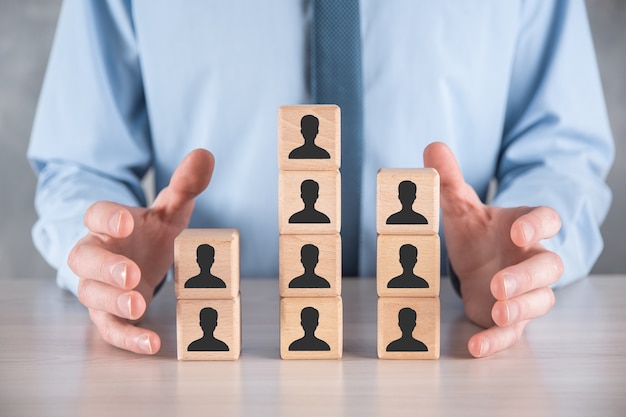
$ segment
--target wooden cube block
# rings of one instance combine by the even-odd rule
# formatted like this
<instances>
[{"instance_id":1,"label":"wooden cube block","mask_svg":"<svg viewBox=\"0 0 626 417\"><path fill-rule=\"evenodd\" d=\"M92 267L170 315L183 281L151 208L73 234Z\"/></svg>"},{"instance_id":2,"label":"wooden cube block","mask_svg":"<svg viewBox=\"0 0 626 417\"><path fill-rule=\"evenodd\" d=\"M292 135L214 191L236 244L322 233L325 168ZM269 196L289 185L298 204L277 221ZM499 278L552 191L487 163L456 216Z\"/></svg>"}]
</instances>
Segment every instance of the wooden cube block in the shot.
<instances>
[{"instance_id":1,"label":"wooden cube block","mask_svg":"<svg viewBox=\"0 0 626 417\"><path fill-rule=\"evenodd\" d=\"M343 313L341 297L328 297L326 298L282 298L280 304L280 346L281 358L286 359L338 359L342 357L343 345Z\"/></svg>"},{"instance_id":2,"label":"wooden cube block","mask_svg":"<svg viewBox=\"0 0 626 417\"><path fill-rule=\"evenodd\" d=\"M278 195L279 230L280 234L335 234L340 232L340 217L341 213L340 200L341 187L340 180L340 175L338 171L280 171Z\"/></svg>"},{"instance_id":3,"label":"wooden cube block","mask_svg":"<svg viewBox=\"0 0 626 417\"><path fill-rule=\"evenodd\" d=\"M177 299L222 299L235 297L239 292L240 277L239 272L239 232L235 229L186 229L175 239L174 252L175 257L174 264L175 290Z\"/></svg>"},{"instance_id":4,"label":"wooden cube block","mask_svg":"<svg viewBox=\"0 0 626 417\"><path fill-rule=\"evenodd\" d=\"M339 106L334 105L298 105L294 106L284 106L279 109L278 116L278 161L280 170L337 170L340 166L340 141L341 131Z\"/></svg>"},{"instance_id":5,"label":"wooden cube block","mask_svg":"<svg viewBox=\"0 0 626 417\"><path fill-rule=\"evenodd\" d=\"M438 297L426 298L409 298L381 297L378 301L378 334L377 343L378 357L382 359L437 359L440 355L440 303Z\"/></svg>"},{"instance_id":6,"label":"wooden cube block","mask_svg":"<svg viewBox=\"0 0 626 417\"><path fill-rule=\"evenodd\" d=\"M218 300L177 300L177 351L179 360L235 360L239 358L241 349L241 309L239 293L235 298Z\"/></svg>"},{"instance_id":7,"label":"wooden cube block","mask_svg":"<svg viewBox=\"0 0 626 417\"><path fill-rule=\"evenodd\" d=\"M436 234L439 230L439 174L433 168L416 168L414 169L379 169L377 176L377 212L376 217L378 234Z\"/></svg>"},{"instance_id":8,"label":"wooden cube block","mask_svg":"<svg viewBox=\"0 0 626 417\"><path fill-rule=\"evenodd\" d=\"M279 246L279 292L282 297L322 297L337 296L341 294L341 280L342 276L341 259L341 237L337 234L331 235L281 235Z\"/></svg>"},{"instance_id":9,"label":"wooden cube block","mask_svg":"<svg viewBox=\"0 0 626 417\"><path fill-rule=\"evenodd\" d=\"M439 295L440 287L440 240L438 235L378 235L377 242L377 291L379 296L422 297L434 297Z\"/></svg>"}]
</instances>

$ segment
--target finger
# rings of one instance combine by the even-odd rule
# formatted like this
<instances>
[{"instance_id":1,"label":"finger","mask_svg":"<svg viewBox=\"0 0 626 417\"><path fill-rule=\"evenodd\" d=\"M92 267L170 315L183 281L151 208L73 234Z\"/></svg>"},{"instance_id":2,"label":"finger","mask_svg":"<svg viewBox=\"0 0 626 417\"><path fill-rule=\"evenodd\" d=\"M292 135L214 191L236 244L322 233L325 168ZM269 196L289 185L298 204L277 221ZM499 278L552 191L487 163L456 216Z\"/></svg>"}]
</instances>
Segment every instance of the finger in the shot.
<instances>
[{"instance_id":1,"label":"finger","mask_svg":"<svg viewBox=\"0 0 626 417\"><path fill-rule=\"evenodd\" d=\"M68 257L68 264L70 268L75 274L84 279L95 280L116 287L123 289L132 289L136 287L140 281L141 275L139 267L131 260L122 255L113 253L100 246L80 241L72 250Z\"/></svg>"},{"instance_id":2,"label":"finger","mask_svg":"<svg viewBox=\"0 0 626 417\"><path fill-rule=\"evenodd\" d=\"M196 149L187 155L176 169L172 176L169 185L158 196L154 203L153 207L163 207L170 211L177 211L190 202L198 195L205 190L209 183L211 178L214 166L214 157L209 151L202 149Z\"/></svg>"},{"instance_id":3,"label":"finger","mask_svg":"<svg viewBox=\"0 0 626 417\"><path fill-rule=\"evenodd\" d=\"M123 238L127 237L132 233L134 226L134 220L128 209L124 206L116 203L105 201L101 201L93 204L86 210L84 217L84 222L88 229L94 233L107 235L114 238Z\"/></svg>"},{"instance_id":4,"label":"finger","mask_svg":"<svg viewBox=\"0 0 626 417\"><path fill-rule=\"evenodd\" d=\"M441 207L444 212L460 214L464 213L482 204L476 193L465 181L459 166L450 148L442 142L435 142L428 145L424 151L424 166L436 169L439 172L440 178Z\"/></svg>"},{"instance_id":5,"label":"finger","mask_svg":"<svg viewBox=\"0 0 626 417\"><path fill-rule=\"evenodd\" d=\"M78 297L81 303L90 309L102 311L109 313L121 318L132 320L136 320L143 316L147 306L146 302L141 294L136 291L127 291L122 289L116 288L98 281L86 279L80 279L78 287Z\"/></svg>"},{"instance_id":6,"label":"finger","mask_svg":"<svg viewBox=\"0 0 626 417\"><path fill-rule=\"evenodd\" d=\"M470 338L468 342L468 351L475 357L485 357L508 348L516 343L520 338L529 321L525 321L512 326L502 328L495 326L480 332Z\"/></svg>"},{"instance_id":7,"label":"finger","mask_svg":"<svg viewBox=\"0 0 626 417\"><path fill-rule=\"evenodd\" d=\"M535 318L543 316L551 310L555 302L555 298L552 289L548 287L544 287L529 292L511 299L504 301L497 301L492 308L492 317L497 326L506 327Z\"/></svg>"},{"instance_id":8,"label":"finger","mask_svg":"<svg viewBox=\"0 0 626 417\"><path fill-rule=\"evenodd\" d=\"M160 337L154 332L150 330L137 327L121 319L103 311L91 310L89 312L92 321L105 341L114 346L140 354L154 354L159 351L161 344Z\"/></svg>"},{"instance_id":9,"label":"finger","mask_svg":"<svg viewBox=\"0 0 626 417\"><path fill-rule=\"evenodd\" d=\"M543 239L547 239L556 235L559 231L561 227L561 222L560 217L556 211L549 207L542 206L531 209L528 213L521 216L512 224L510 233L512 241L519 247L525 247L538 242Z\"/></svg>"},{"instance_id":10,"label":"finger","mask_svg":"<svg viewBox=\"0 0 626 417\"><path fill-rule=\"evenodd\" d=\"M539 288L546 287L551 285L558 281L562 274L564 268L562 260L556 253L548 251L542 251L515 265L510 266L496 273L493 278L490 284L491 294L498 300L506 300Z\"/></svg>"}]
</instances>

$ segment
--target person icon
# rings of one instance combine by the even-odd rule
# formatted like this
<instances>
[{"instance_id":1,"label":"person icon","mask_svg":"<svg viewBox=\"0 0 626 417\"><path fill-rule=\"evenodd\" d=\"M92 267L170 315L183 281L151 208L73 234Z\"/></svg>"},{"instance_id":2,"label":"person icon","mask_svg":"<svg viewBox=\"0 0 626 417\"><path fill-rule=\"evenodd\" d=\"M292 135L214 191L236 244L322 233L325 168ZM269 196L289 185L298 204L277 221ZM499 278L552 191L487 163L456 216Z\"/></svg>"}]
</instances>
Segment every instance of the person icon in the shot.
<instances>
[{"instance_id":1,"label":"person icon","mask_svg":"<svg viewBox=\"0 0 626 417\"><path fill-rule=\"evenodd\" d=\"M301 118L301 133L304 139L304 143L303 145L292 150L287 158L292 159L330 159L330 154L324 149L318 146L314 143L319 131L319 122L318 118L312 115L306 115Z\"/></svg>"},{"instance_id":2,"label":"person icon","mask_svg":"<svg viewBox=\"0 0 626 417\"><path fill-rule=\"evenodd\" d=\"M386 349L387 352L424 352L428 351L427 346L422 342L412 337L412 333L416 325L416 311L410 308L402 308L398 314L398 324L401 330L402 334L400 338L389 343Z\"/></svg>"},{"instance_id":3,"label":"person icon","mask_svg":"<svg viewBox=\"0 0 626 417\"><path fill-rule=\"evenodd\" d=\"M218 323L218 313L215 309L208 307L201 309L199 316L200 320L200 326L204 333L203 337L190 343L186 351L229 351L228 345L222 341L214 337L214 332Z\"/></svg>"},{"instance_id":4,"label":"person icon","mask_svg":"<svg viewBox=\"0 0 626 417\"><path fill-rule=\"evenodd\" d=\"M296 340L290 344L288 350L291 351L330 351L330 346L324 341L314 336L319 323L319 311L312 307L304 307L301 312L301 324L305 334L301 339Z\"/></svg>"},{"instance_id":5,"label":"person icon","mask_svg":"<svg viewBox=\"0 0 626 417\"><path fill-rule=\"evenodd\" d=\"M301 197L304 203L304 209L292 215L289 219L289 223L330 223L329 217L315 209L315 203L317 202L319 195L319 184L315 181L311 179L306 179L301 184Z\"/></svg>"},{"instance_id":6,"label":"person icon","mask_svg":"<svg viewBox=\"0 0 626 417\"><path fill-rule=\"evenodd\" d=\"M399 261L402 266L403 270L402 274L390 280L387 285L387 288L429 288L428 282L424 279L414 274L413 270L418 261L417 257L418 251L416 247L410 244L405 244L400 247L399 254Z\"/></svg>"},{"instance_id":7,"label":"person icon","mask_svg":"<svg viewBox=\"0 0 626 417\"><path fill-rule=\"evenodd\" d=\"M304 274L301 275L291 280L289 284L289 288L330 288L330 283L325 279L314 272L319 260L319 251L318 247L312 244L304 244L301 249L301 262L304 268Z\"/></svg>"},{"instance_id":8,"label":"person icon","mask_svg":"<svg viewBox=\"0 0 626 417\"><path fill-rule=\"evenodd\" d=\"M214 247L208 244L202 244L197 247L196 253L197 255L196 262L200 268L200 272L198 275L191 278L186 281L184 287L187 288L226 288L226 285L224 281L210 272L215 260L215 251Z\"/></svg>"},{"instance_id":9,"label":"person icon","mask_svg":"<svg viewBox=\"0 0 626 417\"><path fill-rule=\"evenodd\" d=\"M398 212L391 215L387 219L386 224L428 224L427 219L421 214L413 211L412 206L416 198L416 185L411 181L406 180L401 182L398 187L398 197L402 205L402 209Z\"/></svg>"}]
</instances>

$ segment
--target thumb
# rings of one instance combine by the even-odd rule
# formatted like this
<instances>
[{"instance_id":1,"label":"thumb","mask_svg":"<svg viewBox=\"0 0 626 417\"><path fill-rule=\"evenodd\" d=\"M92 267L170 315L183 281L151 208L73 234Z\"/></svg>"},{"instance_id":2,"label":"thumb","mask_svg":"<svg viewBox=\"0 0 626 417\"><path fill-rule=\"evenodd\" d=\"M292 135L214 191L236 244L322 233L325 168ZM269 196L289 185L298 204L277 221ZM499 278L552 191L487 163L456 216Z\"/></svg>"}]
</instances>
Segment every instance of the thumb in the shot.
<instances>
[{"instance_id":1,"label":"thumb","mask_svg":"<svg viewBox=\"0 0 626 417\"><path fill-rule=\"evenodd\" d=\"M210 181L214 167L214 157L212 153L204 149L195 149L186 156L173 173L169 184L157 197L152 207L163 206L170 212L178 211L206 189Z\"/></svg>"},{"instance_id":2,"label":"thumb","mask_svg":"<svg viewBox=\"0 0 626 417\"><path fill-rule=\"evenodd\" d=\"M423 157L425 167L436 169L439 173L440 177L441 209L447 213L462 213L472 209L482 204L478 196L471 186L465 182L463 175L451 149L446 144L439 142L435 142L430 144L425 148Z\"/></svg>"}]
</instances>

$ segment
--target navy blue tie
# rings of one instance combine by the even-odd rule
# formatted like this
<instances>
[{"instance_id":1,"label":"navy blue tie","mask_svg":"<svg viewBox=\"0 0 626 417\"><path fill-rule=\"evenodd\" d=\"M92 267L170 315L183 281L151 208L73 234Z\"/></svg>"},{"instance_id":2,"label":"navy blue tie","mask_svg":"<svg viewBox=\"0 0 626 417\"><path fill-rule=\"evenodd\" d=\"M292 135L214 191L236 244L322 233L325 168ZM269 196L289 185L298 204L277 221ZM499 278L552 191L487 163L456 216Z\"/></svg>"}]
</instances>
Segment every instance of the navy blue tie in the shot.
<instances>
[{"instance_id":1,"label":"navy blue tie","mask_svg":"<svg viewBox=\"0 0 626 417\"><path fill-rule=\"evenodd\" d=\"M314 0L311 30L311 70L310 89L312 102L318 104L337 104L341 109L341 169L342 183L341 187L343 276L358 276L361 179L363 148L363 115L360 28L359 4L358 0Z\"/></svg>"}]
</instances>

